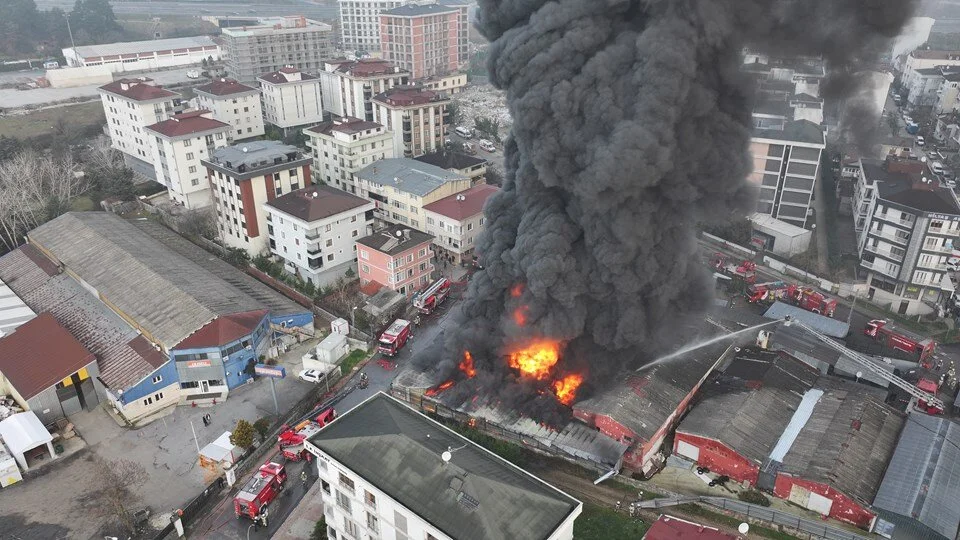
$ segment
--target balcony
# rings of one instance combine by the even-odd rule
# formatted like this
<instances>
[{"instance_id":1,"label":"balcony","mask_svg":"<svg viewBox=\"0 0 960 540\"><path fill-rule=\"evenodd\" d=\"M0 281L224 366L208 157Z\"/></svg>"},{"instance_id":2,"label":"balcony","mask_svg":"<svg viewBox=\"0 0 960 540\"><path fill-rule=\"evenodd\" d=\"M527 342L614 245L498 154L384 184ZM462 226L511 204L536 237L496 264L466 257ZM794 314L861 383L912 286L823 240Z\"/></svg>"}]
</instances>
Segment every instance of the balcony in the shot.
<instances>
[{"instance_id":1,"label":"balcony","mask_svg":"<svg viewBox=\"0 0 960 540\"><path fill-rule=\"evenodd\" d=\"M886 214L876 214L875 218L876 217L885 221L891 223L910 228L914 227L914 221L897 218L890 217Z\"/></svg>"},{"instance_id":2,"label":"balcony","mask_svg":"<svg viewBox=\"0 0 960 540\"><path fill-rule=\"evenodd\" d=\"M928 229L928 233L943 235L947 235L954 236L960 235L960 230L956 229L952 229L945 227L936 227L931 225Z\"/></svg>"},{"instance_id":3,"label":"balcony","mask_svg":"<svg viewBox=\"0 0 960 540\"><path fill-rule=\"evenodd\" d=\"M877 272L896 279L898 276L899 268L892 270L889 269L886 262L880 261L874 261L872 262L861 259L860 264L863 268Z\"/></svg>"},{"instance_id":4,"label":"balcony","mask_svg":"<svg viewBox=\"0 0 960 540\"><path fill-rule=\"evenodd\" d=\"M321 247L319 243L313 244L307 244L307 252L310 257L314 257L318 256L321 252Z\"/></svg>"},{"instance_id":5,"label":"balcony","mask_svg":"<svg viewBox=\"0 0 960 540\"><path fill-rule=\"evenodd\" d=\"M874 229L867 232L870 234L902 245L907 245L909 242L909 237L905 238L898 236L894 233L886 231L878 230Z\"/></svg>"},{"instance_id":6,"label":"balcony","mask_svg":"<svg viewBox=\"0 0 960 540\"><path fill-rule=\"evenodd\" d=\"M926 263L922 262L922 256L920 261L917 262L917 268L928 269L943 272L947 272L947 267L946 263L942 263L936 262Z\"/></svg>"},{"instance_id":7,"label":"balcony","mask_svg":"<svg viewBox=\"0 0 960 540\"><path fill-rule=\"evenodd\" d=\"M873 246L868 244L864 247L864 251L870 252L888 258L901 262L903 261L903 255L899 255L895 254L891 251L882 249L877 246Z\"/></svg>"},{"instance_id":8,"label":"balcony","mask_svg":"<svg viewBox=\"0 0 960 540\"><path fill-rule=\"evenodd\" d=\"M319 239L320 235L319 231L308 231L305 235L305 237L308 241L315 240Z\"/></svg>"},{"instance_id":9,"label":"balcony","mask_svg":"<svg viewBox=\"0 0 960 540\"><path fill-rule=\"evenodd\" d=\"M951 247L945 245L931 246L925 244L921 249L922 251L938 253L952 255L953 251Z\"/></svg>"}]
</instances>

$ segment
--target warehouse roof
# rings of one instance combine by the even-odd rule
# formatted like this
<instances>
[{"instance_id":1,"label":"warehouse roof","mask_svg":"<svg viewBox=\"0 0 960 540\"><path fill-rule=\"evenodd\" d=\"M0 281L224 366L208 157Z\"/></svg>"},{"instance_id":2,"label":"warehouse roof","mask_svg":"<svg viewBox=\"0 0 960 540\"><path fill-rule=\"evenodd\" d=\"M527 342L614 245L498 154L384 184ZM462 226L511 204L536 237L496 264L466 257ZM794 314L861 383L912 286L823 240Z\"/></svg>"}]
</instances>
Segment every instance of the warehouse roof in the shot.
<instances>
[{"instance_id":1,"label":"warehouse roof","mask_svg":"<svg viewBox=\"0 0 960 540\"><path fill-rule=\"evenodd\" d=\"M447 536L463 540L531 538L547 538L579 513L582 503L381 392L367 400L309 439L310 443L348 468L347 476L354 473L379 489ZM454 448L446 464L440 455Z\"/></svg>"},{"instance_id":2,"label":"warehouse roof","mask_svg":"<svg viewBox=\"0 0 960 540\"><path fill-rule=\"evenodd\" d=\"M147 53L204 47L217 48L218 44L209 36L194 36L187 37L153 40L114 43L97 45L87 45L75 47L75 50L79 56L84 58L112 56L130 54Z\"/></svg>"},{"instance_id":3,"label":"warehouse roof","mask_svg":"<svg viewBox=\"0 0 960 540\"><path fill-rule=\"evenodd\" d=\"M784 302L777 301L762 315L768 319L781 320L788 316L810 327L819 332L832 337L844 339L850 332L850 326L848 323L809 311L796 306L791 305Z\"/></svg>"},{"instance_id":4,"label":"warehouse roof","mask_svg":"<svg viewBox=\"0 0 960 540\"><path fill-rule=\"evenodd\" d=\"M960 425L948 419L921 414L910 414L876 496L874 505L900 515L915 519L949 539L955 538L960 528L960 437Z\"/></svg>"},{"instance_id":5,"label":"warehouse roof","mask_svg":"<svg viewBox=\"0 0 960 540\"><path fill-rule=\"evenodd\" d=\"M824 392L784 457L780 471L798 476L804 479L827 484L859 501L869 502L874 499L904 423L904 415L884 403L885 391L874 390L864 385L822 377L815 386Z\"/></svg>"},{"instance_id":6,"label":"warehouse roof","mask_svg":"<svg viewBox=\"0 0 960 540\"><path fill-rule=\"evenodd\" d=\"M172 238L175 234L159 225L146 220L133 223L104 212L69 212L39 227L28 234L29 240L80 277L105 300L132 319L150 336L168 350L218 316L266 308L278 314L301 313L306 310L186 240Z\"/></svg>"},{"instance_id":7,"label":"warehouse roof","mask_svg":"<svg viewBox=\"0 0 960 540\"><path fill-rule=\"evenodd\" d=\"M372 203L368 200L338 189L323 185L318 185L290 192L267 203L267 206L309 223L315 221L328 218Z\"/></svg>"},{"instance_id":8,"label":"warehouse roof","mask_svg":"<svg viewBox=\"0 0 960 540\"><path fill-rule=\"evenodd\" d=\"M447 183L462 180L469 180L464 176L432 165L408 158L389 158L374 162L355 173L358 178L376 184L392 187L405 192L422 197L427 195Z\"/></svg>"},{"instance_id":9,"label":"warehouse roof","mask_svg":"<svg viewBox=\"0 0 960 540\"><path fill-rule=\"evenodd\" d=\"M41 313L35 318L19 327L15 332L0 339L0 371L11 383L24 400L28 400L88 365L96 360L93 354L80 343L48 313Z\"/></svg>"},{"instance_id":10,"label":"warehouse roof","mask_svg":"<svg viewBox=\"0 0 960 540\"><path fill-rule=\"evenodd\" d=\"M13 331L18 327L36 316L36 314L9 286L0 280L0 337Z\"/></svg>"},{"instance_id":11,"label":"warehouse roof","mask_svg":"<svg viewBox=\"0 0 960 540\"><path fill-rule=\"evenodd\" d=\"M57 266L30 244L26 244L0 258L0 277L36 311L48 312L89 350L97 356L100 378L110 389L121 390L135 384L169 360L133 328L73 278L61 272Z\"/></svg>"},{"instance_id":12,"label":"warehouse roof","mask_svg":"<svg viewBox=\"0 0 960 540\"><path fill-rule=\"evenodd\" d=\"M771 454L798 407L805 392L813 387L820 373L792 358L773 352L754 349L742 349L734 358L722 375L704 386L701 399L679 426L677 431L718 440L746 458L762 464Z\"/></svg>"}]
</instances>

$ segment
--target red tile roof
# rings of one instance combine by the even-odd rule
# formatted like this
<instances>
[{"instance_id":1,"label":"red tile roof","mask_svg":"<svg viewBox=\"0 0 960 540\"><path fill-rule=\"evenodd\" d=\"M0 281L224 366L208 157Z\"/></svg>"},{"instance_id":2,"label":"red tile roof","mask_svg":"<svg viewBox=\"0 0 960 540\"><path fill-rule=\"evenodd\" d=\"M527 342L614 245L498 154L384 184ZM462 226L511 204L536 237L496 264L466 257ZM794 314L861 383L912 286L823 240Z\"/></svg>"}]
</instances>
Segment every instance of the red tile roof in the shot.
<instances>
[{"instance_id":1,"label":"red tile roof","mask_svg":"<svg viewBox=\"0 0 960 540\"><path fill-rule=\"evenodd\" d=\"M171 138L189 135L224 128L230 128L229 124L224 123L207 116L213 114L207 110L198 110L177 114L167 120L149 126L146 128Z\"/></svg>"},{"instance_id":2,"label":"red tile roof","mask_svg":"<svg viewBox=\"0 0 960 540\"><path fill-rule=\"evenodd\" d=\"M208 323L179 343L174 348L179 350L201 348L209 348L218 347L228 344L252 333L267 314L269 310L257 310L228 315L219 317Z\"/></svg>"},{"instance_id":3,"label":"red tile roof","mask_svg":"<svg viewBox=\"0 0 960 540\"><path fill-rule=\"evenodd\" d=\"M480 184L462 192L438 200L423 207L425 209L458 221L480 214L488 198L499 191L498 187L486 184Z\"/></svg>"},{"instance_id":4,"label":"red tile roof","mask_svg":"<svg viewBox=\"0 0 960 540\"><path fill-rule=\"evenodd\" d=\"M121 79L100 87L101 90L125 97L132 100L141 101L148 101L179 96L179 94L165 89L160 86L153 85L153 80L148 78L140 79Z\"/></svg>"},{"instance_id":5,"label":"red tile roof","mask_svg":"<svg viewBox=\"0 0 960 540\"><path fill-rule=\"evenodd\" d=\"M360 77L381 75L397 73L406 73L406 70L399 70L391 63L385 60L373 59L364 59L362 60L341 63L336 71L355 77Z\"/></svg>"},{"instance_id":6,"label":"red tile roof","mask_svg":"<svg viewBox=\"0 0 960 540\"><path fill-rule=\"evenodd\" d=\"M393 106L404 106L421 105L436 101L442 101L445 99L436 92L422 87L414 86L397 86L375 96L373 100Z\"/></svg>"},{"instance_id":7,"label":"red tile roof","mask_svg":"<svg viewBox=\"0 0 960 540\"><path fill-rule=\"evenodd\" d=\"M256 91L256 89L240 83L233 79L221 78L205 85L202 85L195 88L196 91L219 96L229 95Z\"/></svg>"},{"instance_id":8,"label":"red tile roof","mask_svg":"<svg viewBox=\"0 0 960 540\"><path fill-rule=\"evenodd\" d=\"M659 519L652 525L644 537L644 540L685 540L689 539L706 540L736 540L738 536L724 533L715 528L702 525L667 515L661 515Z\"/></svg>"},{"instance_id":9,"label":"red tile roof","mask_svg":"<svg viewBox=\"0 0 960 540\"><path fill-rule=\"evenodd\" d=\"M373 296L386 286L376 281L371 281L364 285L360 289L360 293L368 298Z\"/></svg>"},{"instance_id":10,"label":"red tile roof","mask_svg":"<svg viewBox=\"0 0 960 540\"><path fill-rule=\"evenodd\" d=\"M371 129L383 127L382 125L376 122L363 120L353 117L347 116L340 119L322 123L309 129L309 131L320 134L331 135L334 131L348 134L352 134Z\"/></svg>"},{"instance_id":11,"label":"red tile roof","mask_svg":"<svg viewBox=\"0 0 960 540\"><path fill-rule=\"evenodd\" d=\"M24 400L28 400L88 365L96 360L95 356L70 334L50 313L44 312L16 329L13 333L0 339L0 370L11 382L14 387Z\"/></svg>"}]
</instances>

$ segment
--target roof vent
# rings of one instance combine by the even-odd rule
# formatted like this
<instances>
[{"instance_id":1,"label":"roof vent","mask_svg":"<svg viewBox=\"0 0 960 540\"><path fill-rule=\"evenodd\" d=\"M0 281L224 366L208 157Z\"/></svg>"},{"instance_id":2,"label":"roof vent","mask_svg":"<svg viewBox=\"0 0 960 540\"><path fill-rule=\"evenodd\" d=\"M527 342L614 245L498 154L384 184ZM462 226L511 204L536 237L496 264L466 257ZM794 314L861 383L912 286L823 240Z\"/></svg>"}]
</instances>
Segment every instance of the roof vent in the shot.
<instances>
[{"instance_id":1,"label":"roof vent","mask_svg":"<svg viewBox=\"0 0 960 540\"><path fill-rule=\"evenodd\" d=\"M400 178L398 177L394 177L394 181L397 185L398 184L402 182Z\"/></svg>"},{"instance_id":2,"label":"roof vent","mask_svg":"<svg viewBox=\"0 0 960 540\"><path fill-rule=\"evenodd\" d=\"M248 152L248 148L245 146L243 147L242 148L242 152L246 153Z\"/></svg>"},{"instance_id":3,"label":"roof vent","mask_svg":"<svg viewBox=\"0 0 960 540\"><path fill-rule=\"evenodd\" d=\"M221 82L225 83L226 81L227 83L226 79L227 78L221 78Z\"/></svg>"},{"instance_id":4,"label":"roof vent","mask_svg":"<svg viewBox=\"0 0 960 540\"><path fill-rule=\"evenodd\" d=\"M462 491L457 494L457 502L467 510L470 511L474 510L479 507L480 503L478 499L474 498Z\"/></svg>"}]
</instances>

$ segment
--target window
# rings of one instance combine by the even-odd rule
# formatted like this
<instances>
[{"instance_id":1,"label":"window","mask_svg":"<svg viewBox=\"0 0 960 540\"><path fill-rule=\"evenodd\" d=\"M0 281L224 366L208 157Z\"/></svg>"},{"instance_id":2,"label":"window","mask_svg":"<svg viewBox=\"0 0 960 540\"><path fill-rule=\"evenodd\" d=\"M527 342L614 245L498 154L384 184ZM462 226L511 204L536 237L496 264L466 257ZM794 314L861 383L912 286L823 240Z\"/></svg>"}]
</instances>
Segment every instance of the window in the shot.
<instances>
[{"instance_id":1,"label":"window","mask_svg":"<svg viewBox=\"0 0 960 540\"><path fill-rule=\"evenodd\" d=\"M215 137L218 140L222 140L224 137L223 133L217 133Z\"/></svg>"},{"instance_id":2,"label":"window","mask_svg":"<svg viewBox=\"0 0 960 540\"><path fill-rule=\"evenodd\" d=\"M467 226L467 231L472 231L473 229L473 225L472 223L468 223Z\"/></svg>"},{"instance_id":3,"label":"window","mask_svg":"<svg viewBox=\"0 0 960 540\"><path fill-rule=\"evenodd\" d=\"M426 249L424 248L425 249L421 249L418 254L418 257L424 257L426 254Z\"/></svg>"},{"instance_id":4,"label":"window","mask_svg":"<svg viewBox=\"0 0 960 540\"><path fill-rule=\"evenodd\" d=\"M369 271L370 271L368 266L364 264L365 265L361 265L361 271L364 273L369 273Z\"/></svg>"},{"instance_id":5,"label":"window","mask_svg":"<svg viewBox=\"0 0 960 540\"><path fill-rule=\"evenodd\" d=\"M327 239L325 243L325 246L328 247L332 247L333 241L332 243L332 239Z\"/></svg>"},{"instance_id":6,"label":"window","mask_svg":"<svg viewBox=\"0 0 960 540\"><path fill-rule=\"evenodd\" d=\"M437 540L437 538L432 535L428 532L427 534L426 532L426 540Z\"/></svg>"},{"instance_id":7,"label":"window","mask_svg":"<svg viewBox=\"0 0 960 540\"><path fill-rule=\"evenodd\" d=\"M369 256L367 251L365 250L360 250L360 255L362 259L367 260L369 259Z\"/></svg>"},{"instance_id":8,"label":"window","mask_svg":"<svg viewBox=\"0 0 960 540\"><path fill-rule=\"evenodd\" d=\"M403 266L403 259L402 257L394 260L394 267L399 267Z\"/></svg>"},{"instance_id":9,"label":"window","mask_svg":"<svg viewBox=\"0 0 960 540\"><path fill-rule=\"evenodd\" d=\"M359 538L359 530L356 524L351 521L344 515L344 532L349 535L355 538Z\"/></svg>"},{"instance_id":10,"label":"window","mask_svg":"<svg viewBox=\"0 0 960 540\"><path fill-rule=\"evenodd\" d=\"M157 375L152 378L152 383L155 384L162 382L162 375Z\"/></svg>"},{"instance_id":11,"label":"window","mask_svg":"<svg viewBox=\"0 0 960 540\"><path fill-rule=\"evenodd\" d=\"M337 490L336 494L337 504L344 510L348 513L352 512L351 511L351 502L349 498L345 494L338 490Z\"/></svg>"},{"instance_id":12,"label":"window","mask_svg":"<svg viewBox=\"0 0 960 540\"><path fill-rule=\"evenodd\" d=\"M157 392L159 393L155 394L155 399L158 401L162 400L163 398L164 397L162 392Z\"/></svg>"},{"instance_id":13,"label":"window","mask_svg":"<svg viewBox=\"0 0 960 540\"><path fill-rule=\"evenodd\" d=\"M186 152L186 159L188 160L192 160L194 159L194 155L192 152L188 152L187 154Z\"/></svg>"},{"instance_id":14,"label":"window","mask_svg":"<svg viewBox=\"0 0 960 540\"><path fill-rule=\"evenodd\" d=\"M411 254L409 254L406 259L406 262L409 263L413 261L413 255Z\"/></svg>"},{"instance_id":15,"label":"window","mask_svg":"<svg viewBox=\"0 0 960 540\"><path fill-rule=\"evenodd\" d=\"M327 257L327 261L329 262L334 260L334 254L328 254Z\"/></svg>"},{"instance_id":16,"label":"window","mask_svg":"<svg viewBox=\"0 0 960 540\"><path fill-rule=\"evenodd\" d=\"M322 479L321 480L321 487L324 493L328 494L326 495L331 495L331 488L329 483Z\"/></svg>"},{"instance_id":17,"label":"window","mask_svg":"<svg viewBox=\"0 0 960 540\"><path fill-rule=\"evenodd\" d=\"M355 485L353 481L348 477L342 473L339 473L339 479L340 485L348 489L354 494L355 489Z\"/></svg>"},{"instance_id":18,"label":"window","mask_svg":"<svg viewBox=\"0 0 960 540\"><path fill-rule=\"evenodd\" d=\"M375 533L379 533L379 527L378 518L373 514L367 511L366 515L367 521L367 528Z\"/></svg>"},{"instance_id":19,"label":"window","mask_svg":"<svg viewBox=\"0 0 960 540\"><path fill-rule=\"evenodd\" d=\"M146 406L151 405L153 402L153 398L151 397L149 397L143 400L143 405Z\"/></svg>"},{"instance_id":20,"label":"window","mask_svg":"<svg viewBox=\"0 0 960 540\"><path fill-rule=\"evenodd\" d=\"M188 168L188 172L191 173L196 173L197 167L195 166L191 166L189 167Z\"/></svg>"},{"instance_id":21,"label":"window","mask_svg":"<svg viewBox=\"0 0 960 540\"><path fill-rule=\"evenodd\" d=\"M186 147L190 147L192 144L192 140L188 139L187 139L183 141L183 146Z\"/></svg>"},{"instance_id":22,"label":"window","mask_svg":"<svg viewBox=\"0 0 960 540\"><path fill-rule=\"evenodd\" d=\"M199 179L194 178L194 179L191 180L191 185L194 186L198 186L199 184Z\"/></svg>"},{"instance_id":23,"label":"window","mask_svg":"<svg viewBox=\"0 0 960 540\"><path fill-rule=\"evenodd\" d=\"M406 517L395 510L394 513L394 528L402 533L407 534L407 521Z\"/></svg>"},{"instance_id":24,"label":"window","mask_svg":"<svg viewBox=\"0 0 960 540\"><path fill-rule=\"evenodd\" d=\"M365 490L364 493L364 498L367 505L373 508L376 508L376 499L375 495Z\"/></svg>"}]
</instances>

